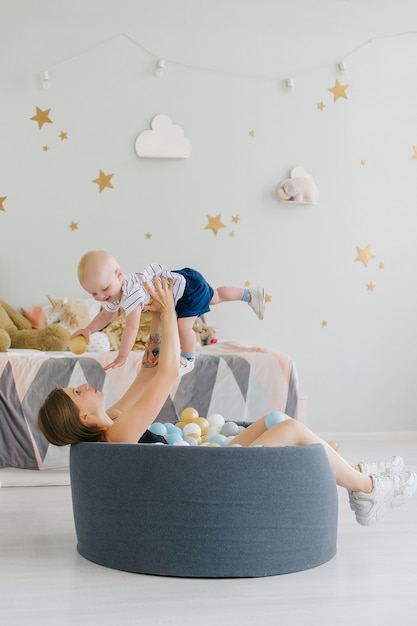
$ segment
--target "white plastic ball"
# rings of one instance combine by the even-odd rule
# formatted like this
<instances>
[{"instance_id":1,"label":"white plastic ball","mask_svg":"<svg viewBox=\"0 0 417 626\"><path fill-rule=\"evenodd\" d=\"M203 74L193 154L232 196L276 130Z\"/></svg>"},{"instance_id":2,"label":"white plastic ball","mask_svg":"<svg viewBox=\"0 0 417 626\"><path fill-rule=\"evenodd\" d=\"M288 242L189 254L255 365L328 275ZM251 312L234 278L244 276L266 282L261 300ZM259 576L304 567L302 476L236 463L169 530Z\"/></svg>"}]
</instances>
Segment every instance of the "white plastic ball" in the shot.
<instances>
[{"instance_id":1,"label":"white plastic ball","mask_svg":"<svg viewBox=\"0 0 417 626\"><path fill-rule=\"evenodd\" d=\"M206 418L209 423L210 427L210 429L214 428L215 429L219 432L224 425L225 424L225 420L223 416L217 413L214 413Z\"/></svg>"},{"instance_id":2,"label":"white plastic ball","mask_svg":"<svg viewBox=\"0 0 417 626\"><path fill-rule=\"evenodd\" d=\"M183 439L179 439L175 441L170 445L179 446L189 446L190 444Z\"/></svg>"},{"instance_id":3,"label":"white plastic ball","mask_svg":"<svg viewBox=\"0 0 417 626\"><path fill-rule=\"evenodd\" d=\"M191 436L185 436L184 438L184 442L188 443L191 446L198 446L198 440L195 438Z\"/></svg>"},{"instance_id":4,"label":"white plastic ball","mask_svg":"<svg viewBox=\"0 0 417 626\"><path fill-rule=\"evenodd\" d=\"M182 430L184 436L187 436L193 433L199 436L201 436L201 429L200 427L197 423L191 422L185 425Z\"/></svg>"},{"instance_id":5,"label":"white plastic ball","mask_svg":"<svg viewBox=\"0 0 417 626\"><path fill-rule=\"evenodd\" d=\"M226 422L223 426L220 431L221 434L227 436L225 437L233 436L237 435L239 432L239 426L234 422Z\"/></svg>"}]
</instances>

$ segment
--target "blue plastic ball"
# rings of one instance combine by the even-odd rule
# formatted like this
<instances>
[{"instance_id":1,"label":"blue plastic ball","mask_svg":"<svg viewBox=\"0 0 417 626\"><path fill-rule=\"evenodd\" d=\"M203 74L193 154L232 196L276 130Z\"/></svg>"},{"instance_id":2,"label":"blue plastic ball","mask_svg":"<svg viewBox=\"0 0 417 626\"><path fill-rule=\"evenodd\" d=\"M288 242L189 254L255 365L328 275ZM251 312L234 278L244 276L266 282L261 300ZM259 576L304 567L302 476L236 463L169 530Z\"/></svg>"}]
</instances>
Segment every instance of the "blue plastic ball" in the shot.
<instances>
[{"instance_id":1,"label":"blue plastic ball","mask_svg":"<svg viewBox=\"0 0 417 626\"><path fill-rule=\"evenodd\" d=\"M166 442L170 445L174 445L177 442L179 442L183 440L182 435L179 435L175 433L168 433L165 437Z\"/></svg>"},{"instance_id":2,"label":"blue plastic ball","mask_svg":"<svg viewBox=\"0 0 417 626\"><path fill-rule=\"evenodd\" d=\"M270 428L276 424L281 422L285 420L286 418L284 414L278 411L270 411L265 418L265 424L267 428Z\"/></svg>"},{"instance_id":3,"label":"blue plastic ball","mask_svg":"<svg viewBox=\"0 0 417 626\"><path fill-rule=\"evenodd\" d=\"M158 422L154 422L149 426L148 430L154 434L163 436L167 434L167 430L165 425L162 423Z\"/></svg>"}]
</instances>

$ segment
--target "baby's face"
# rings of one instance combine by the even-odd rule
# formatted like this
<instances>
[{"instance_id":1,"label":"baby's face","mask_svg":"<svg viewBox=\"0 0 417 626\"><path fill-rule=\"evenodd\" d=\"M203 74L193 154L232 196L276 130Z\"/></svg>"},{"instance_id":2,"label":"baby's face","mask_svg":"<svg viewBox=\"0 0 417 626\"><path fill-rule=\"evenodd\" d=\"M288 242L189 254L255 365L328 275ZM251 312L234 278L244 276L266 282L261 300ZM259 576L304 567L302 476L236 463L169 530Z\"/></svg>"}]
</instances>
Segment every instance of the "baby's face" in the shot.
<instances>
[{"instance_id":1,"label":"baby's face","mask_svg":"<svg viewBox=\"0 0 417 626\"><path fill-rule=\"evenodd\" d=\"M107 270L101 270L93 272L88 272L82 284L83 288L97 301L104 302L113 302L121 300L122 292L123 276L121 270L118 268L112 268Z\"/></svg>"}]
</instances>

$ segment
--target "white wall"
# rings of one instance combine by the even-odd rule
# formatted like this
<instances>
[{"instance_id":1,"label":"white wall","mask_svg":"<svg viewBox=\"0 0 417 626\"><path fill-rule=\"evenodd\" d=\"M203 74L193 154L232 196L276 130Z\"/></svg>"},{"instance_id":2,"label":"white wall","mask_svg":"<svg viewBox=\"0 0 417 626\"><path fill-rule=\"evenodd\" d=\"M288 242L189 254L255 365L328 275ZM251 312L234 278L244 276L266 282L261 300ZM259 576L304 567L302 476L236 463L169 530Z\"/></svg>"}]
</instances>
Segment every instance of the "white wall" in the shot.
<instances>
[{"instance_id":1,"label":"white wall","mask_svg":"<svg viewBox=\"0 0 417 626\"><path fill-rule=\"evenodd\" d=\"M198 267L212 284L263 285L271 297L263 323L244 304L226 304L212 310L210 321L218 327L220 337L257 345L266 345L290 354L297 364L302 392L308 396L309 423L318 431L415 431L416 294L417 160L412 159L417 141L417 6L414 1L362 0L279 1L217 0L206 2L179 0L71 0L0 0L0 198L5 196L0 213L0 297L17 307L46 302L46 295L76 297L83 295L76 281L76 264L82 252L97 247L110 249L126 270L136 270L154 259L174 268L186 265ZM193 147L189 160L138 159L133 150L134 141L157 113L166 113L183 128ZM316 206L287 206L277 201L275 186L297 164L314 174L321 195ZM208 216L220 214L226 226L216 236L205 228ZM94 180L101 169L112 176L113 189L98 190ZM375 257L367 267L356 261L357 249L369 245ZM39 128L34 120L36 107L50 110L51 123ZM345 97L334 102L330 89L337 79L348 86ZM164 78L153 77L156 58L167 58ZM49 70L52 86L47 92L39 86L42 70ZM293 95L287 94L282 84L291 75L296 83ZM345 58L349 73L341 77L336 64ZM59 140L60 131L68 132L68 140ZM232 224L232 214L239 214L239 224ZM78 222L78 230L70 230L71 221Z\"/></svg>"}]
</instances>

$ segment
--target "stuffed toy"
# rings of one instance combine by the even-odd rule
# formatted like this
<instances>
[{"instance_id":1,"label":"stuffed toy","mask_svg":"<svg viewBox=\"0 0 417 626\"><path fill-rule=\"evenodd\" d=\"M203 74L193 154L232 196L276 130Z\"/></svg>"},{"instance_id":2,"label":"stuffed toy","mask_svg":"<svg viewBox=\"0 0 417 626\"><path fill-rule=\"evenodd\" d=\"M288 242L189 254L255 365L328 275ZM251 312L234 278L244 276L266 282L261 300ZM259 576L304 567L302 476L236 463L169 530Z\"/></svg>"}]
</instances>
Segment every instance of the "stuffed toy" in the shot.
<instances>
[{"instance_id":1,"label":"stuffed toy","mask_svg":"<svg viewBox=\"0 0 417 626\"><path fill-rule=\"evenodd\" d=\"M197 342L202 345L214 344L217 343L217 338L214 336L217 330L217 328L206 325L205 321L203 317L197 317L194 323L193 328L197 338Z\"/></svg>"},{"instance_id":2,"label":"stuffed toy","mask_svg":"<svg viewBox=\"0 0 417 626\"><path fill-rule=\"evenodd\" d=\"M29 320L11 306L0 300L0 351L5 352L10 348L21 349L33 349L43 351L62 351L67 348L69 340L69 332L61 326L53 326L42 329L33 329Z\"/></svg>"},{"instance_id":3,"label":"stuffed toy","mask_svg":"<svg viewBox=\"0 0 417 626\"><path fill-rule=\"evenodd\" d=\"M279 199L285 201L301 202L314 204L317 200L318 190L312 175L307 173L305 169L300 167L297 167L290 171L290 178L284 180L277 186L277 194Z\"/></svg>"},{"instance_id":4,"label":"stuffed toy","mask_svg":"<svg viewBox=\"0 0 417 626\"><path fill-rule=\"evenodd\" d=\"M148 312L141 313L140 324L134 346L133 345L132 350L145 350L150 333L150 329L152 317L152 314ZM115 350L119 349L122 333L126 323L126 318L124 312L121 312L119 316L105 328L103 330L104 333L108 334L111 338L112 343L115 343Z\"/></svg>"},{"instance_id":5,"label":"stuffed toy","mask_svg":"<svg viewBox=\"0 0 417 626\"><path fill-rule=\"evenodd\" d=\"M47 325L59 325L66 329L70 334L81 328L85 328L94 315L91 314L90 307L86 300L78 299L70 299L66 298L58 300L55 300L48 295L48 298L52 306L52 310L46 320ZM104 333L101 330L90 335L87 351L92 352L106 352L112 350L117 350L117 338L110 332Z\"/></svg>"}]
</instances>

